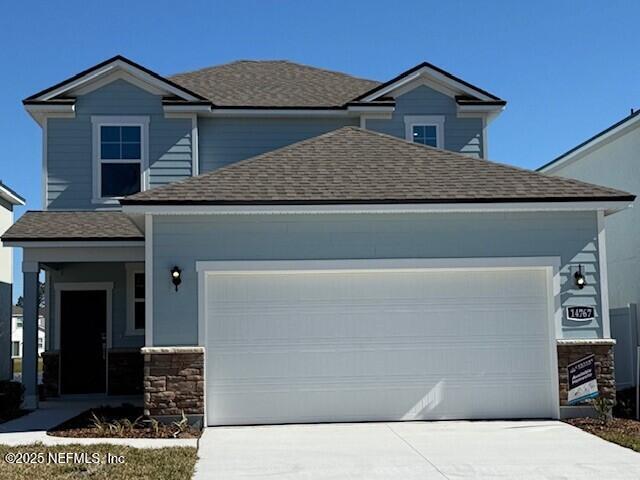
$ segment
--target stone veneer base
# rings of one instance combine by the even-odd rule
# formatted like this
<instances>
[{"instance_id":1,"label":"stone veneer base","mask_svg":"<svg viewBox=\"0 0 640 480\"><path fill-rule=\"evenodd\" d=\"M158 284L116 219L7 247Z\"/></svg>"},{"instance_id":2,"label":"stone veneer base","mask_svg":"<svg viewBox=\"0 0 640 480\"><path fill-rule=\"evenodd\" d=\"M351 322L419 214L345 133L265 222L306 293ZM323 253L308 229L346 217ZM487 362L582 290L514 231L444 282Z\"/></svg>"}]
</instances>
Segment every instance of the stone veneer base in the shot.
<instances>
[{"instance_id":1,"label":"stone veneer base","mask_svg":"<svg viewBox=\"0 0 640 480\"><path fill-rule=\"evenodd\" d=\"M616 341L604 339L595 340L558 340L557 345L559 386L559 399L563 418L570 416L586 416L592 409L588 404L582 403L575 406L568 405L568 377L567 366L572 363L591 354L595 354L595 364L599 395L615 402L616 395L614 353L613 348Z\"/></svg>"},{"instance_id":2,"label":"stone veneer base","mask_svg":"<svg viewBox=\"0 0 640 480\"><path fill-rule=\"evenodd\" d=\"M204 349L200 347L146 347L141 350L144 357L144 414L161 419L174 418L183 414L193 419L204 415Z\"/></svg>"}]
</instances>

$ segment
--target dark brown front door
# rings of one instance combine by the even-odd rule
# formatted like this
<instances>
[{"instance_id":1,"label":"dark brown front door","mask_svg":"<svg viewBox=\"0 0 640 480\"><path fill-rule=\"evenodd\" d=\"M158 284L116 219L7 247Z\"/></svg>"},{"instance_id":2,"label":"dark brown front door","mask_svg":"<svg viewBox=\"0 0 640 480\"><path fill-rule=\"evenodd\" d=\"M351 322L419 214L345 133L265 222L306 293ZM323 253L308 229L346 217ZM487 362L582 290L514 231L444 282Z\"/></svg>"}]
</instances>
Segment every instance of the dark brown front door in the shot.
<instances>
[{"instance_id":1,"label":"dark brown front door","mask_svg":"<svg viewBox=\"0 0 640 480\"><path fill-rule=\"evenodd\" d=\"M68 291L62 290L60 294L60 317L61 394L91 393L104 393L106 389L106 315L107 309L106 292L101 290L81 291Z\"/></svg>"}]
</instances>

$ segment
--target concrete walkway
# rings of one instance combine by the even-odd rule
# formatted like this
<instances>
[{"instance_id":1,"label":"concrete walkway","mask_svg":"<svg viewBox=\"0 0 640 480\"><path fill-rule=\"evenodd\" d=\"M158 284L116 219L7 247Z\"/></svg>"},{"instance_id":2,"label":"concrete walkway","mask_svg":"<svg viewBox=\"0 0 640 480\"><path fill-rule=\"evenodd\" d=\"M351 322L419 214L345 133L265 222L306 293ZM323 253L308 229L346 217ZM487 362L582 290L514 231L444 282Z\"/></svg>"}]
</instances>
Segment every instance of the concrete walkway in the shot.
<instances>
[{"instance_id":1,"label":"concrete walkway","mask_svg":"<svg viewBox=\"0 0 640 480\"><path fill-rule=\"evenodd\" d=\"M198 439L155 439L99 438L75 438L55 437L47 435L46 431L75 416L90 408L104 405L119 406L125 403L135 404L140 403L139 397L120 397L82 396L80 397L69 397L41 402L38 409L25 416L0 424L0 444L14 446L32 444L38 442L48 445L73 444L89 445L94 444L104 444L125 445L140 448L160 448L174 446L189 446L197 448Z\"/></svg>"},{"instance_id":2,"label":"concrete walkway","mask_svg":"<svg viewBox=\"0 0 640 480\"><path fill-rule=\"evenodd\" d=\"M396 478L405 480L420 479L562 479L591 480L614 479L619 480L640 478L640 454L610 443L563 423L555 421L496 421L492 422L424 422L300 425L253 427L227 427L207 428L201 440L195 480L215 479L220 480L259 479L299 480L360 479L372 480Z\"/></svg>"}]
</instances>

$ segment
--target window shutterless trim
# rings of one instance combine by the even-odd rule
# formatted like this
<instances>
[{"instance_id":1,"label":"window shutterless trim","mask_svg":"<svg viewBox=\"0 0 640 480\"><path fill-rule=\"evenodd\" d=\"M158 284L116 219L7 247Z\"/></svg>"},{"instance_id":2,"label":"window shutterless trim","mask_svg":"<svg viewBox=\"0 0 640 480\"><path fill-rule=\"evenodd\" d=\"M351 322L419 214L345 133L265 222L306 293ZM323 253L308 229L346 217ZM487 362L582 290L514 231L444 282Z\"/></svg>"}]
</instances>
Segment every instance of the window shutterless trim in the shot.
<instances>
[{"instance_id":1,"label":"window shutterless trim","mask_svg":"<svg viewBox=\"0 0 640 480\"><path fill-rule=\"evenodd\" d=\"M136 298L135 293L135 275L140 273L145 274L145 268L144 263L140 262L128 263L124 265L127 273L126 278L126 285L127 311L126 320L127 318L125 335L128 336L144 335L145 329L135 329L135 304L138 299L145 303L145 298Z\"/></svg>"},{"instance_id":2,"label":"window shutterless trim","mask_svg":"<svg viewBox=\"0 0 640 480\"><path fill-rule=\"evenodd\" d=\"M444 148L445 141L444 132L445 116L441 115L404 115L405 131L405 139L408 141L413 142L413 126L436 126L436 148Z\"/></svg>"},{"instance_id":3,"label":"window shutterless trim","mask_svg":"<svg viewBox=\"0 0 640 480\"><path fill-rule=\"evenodd\" d=\"M92 203L103 204L116 204L119 199L124 197L103 197L101 190L101 169L103 163L120 164L140 163L140 191L146 191L149 187L149 179L150 175L149 168L148 152L149 146L149 128L150 116L91 116L92 128L92 136L93 160L92 164L93 178L93 186ZM141 130L141 150L139 159L101 159L101 126L138 126Z\"/></svg>"}]
</instances>

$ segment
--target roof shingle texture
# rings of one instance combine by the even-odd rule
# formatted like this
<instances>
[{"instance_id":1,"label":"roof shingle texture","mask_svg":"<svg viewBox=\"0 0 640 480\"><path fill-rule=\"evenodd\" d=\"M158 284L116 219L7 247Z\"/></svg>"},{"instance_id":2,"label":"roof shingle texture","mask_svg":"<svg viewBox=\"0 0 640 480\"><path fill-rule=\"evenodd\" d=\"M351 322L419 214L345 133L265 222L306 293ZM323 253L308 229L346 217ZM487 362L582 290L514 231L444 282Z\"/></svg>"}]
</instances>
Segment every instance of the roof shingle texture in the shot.
<instances>
[{"instance_id":1,"label":"roof shingle texture","mask_svg":"<svg viewBox=\"0 0 640 480\"><path fill-rule=\"evenodd\" d=\"M148 203L154 204L279 204L436 203L469 202L613 200L633 200L633 196L627 193L574 180L555 177L417 144L386 135L354 127L346 127L260 155L202 175L127 197L120 202L124 204Z\"/></svg>"},{"instance_id":2,"label":"roof shingle texture","mask_svg":"<svg viewBox=\"0 0 640 480\"><path fill-rule=\"evenodd\" d=\"M144 236L127 215L120 212L80 212L28 211L17 220L2 236L2 240L11 240L15 241L26 240L42 241L55 240L143 240Z\"/></svg>"},{"instance_id":3,"label":"roof shingle texture","mask_svg":"<svg viewBox=\"0 0 640 480\"><path fill-rule=\"evenodd\" d=\"M207 98L216 106L241 107L253 106L258 107L339 107L380 84L380 82L355 77L342 73L299 64L287 61L248 61L244 60L174 75L167 78L179 85Z\"/></svg>"}]
</instances>

